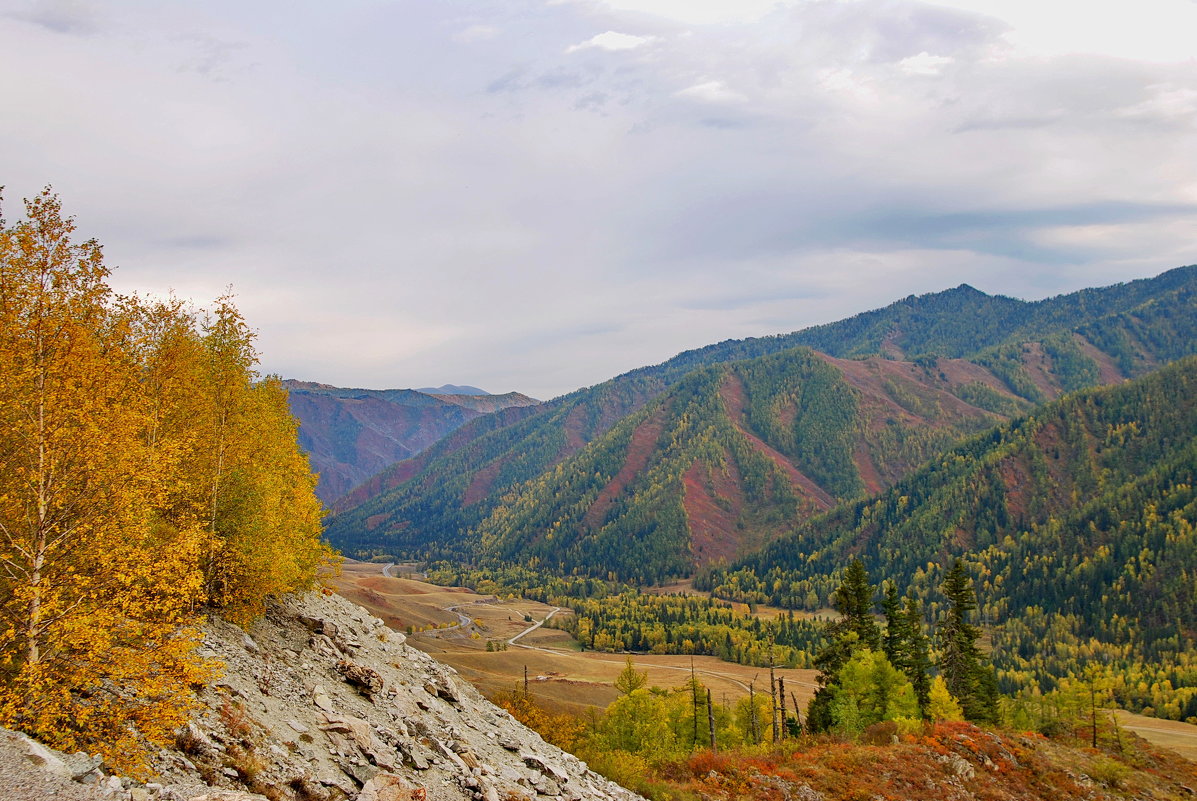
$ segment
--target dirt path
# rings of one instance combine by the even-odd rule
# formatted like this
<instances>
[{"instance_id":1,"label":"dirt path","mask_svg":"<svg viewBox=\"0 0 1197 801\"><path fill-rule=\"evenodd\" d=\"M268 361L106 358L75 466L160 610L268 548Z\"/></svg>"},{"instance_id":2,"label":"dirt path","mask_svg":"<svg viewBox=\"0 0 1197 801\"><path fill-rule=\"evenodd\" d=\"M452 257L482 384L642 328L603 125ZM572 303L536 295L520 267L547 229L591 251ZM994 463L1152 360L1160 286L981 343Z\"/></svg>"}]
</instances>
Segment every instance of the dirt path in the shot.
<instances>
[{"instance_id":1,"label":"dirt path","mask_svg":"<svg viewBox=\"0 0 1197 801\"><path fill-rule=\"evenodd\" d=\"M540 621L535 623L531 626L512 637L506 642L510 645L516 645L517 640L534 631L542 626L557 613L565 610L559 607L555 607ZM544 650L546 649L536 648L533 646L517 645L518 647L539 650Z\"/></svg>"}]
</instances>

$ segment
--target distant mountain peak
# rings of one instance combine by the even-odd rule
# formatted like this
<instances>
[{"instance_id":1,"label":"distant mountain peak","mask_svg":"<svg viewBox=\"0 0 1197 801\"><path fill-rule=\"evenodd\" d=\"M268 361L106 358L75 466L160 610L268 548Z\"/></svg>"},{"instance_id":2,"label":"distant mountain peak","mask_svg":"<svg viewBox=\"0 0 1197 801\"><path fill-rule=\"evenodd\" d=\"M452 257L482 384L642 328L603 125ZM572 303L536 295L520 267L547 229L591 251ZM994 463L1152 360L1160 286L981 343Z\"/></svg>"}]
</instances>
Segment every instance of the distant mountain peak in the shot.
<instances>
[{"instance_id":1,"label":"distant mountain peak","mask_svg":"<svg viewBox=\"0 0 1197 801\"><path fill-rule=\"evenodd\" d=\"M490 395L491 393L476 387L465 385L458 385L446 384L439 387L433 388L428 387L424 388L417 388L415 391L427 394L440 395Z\"/></svg>"}]
</instances>

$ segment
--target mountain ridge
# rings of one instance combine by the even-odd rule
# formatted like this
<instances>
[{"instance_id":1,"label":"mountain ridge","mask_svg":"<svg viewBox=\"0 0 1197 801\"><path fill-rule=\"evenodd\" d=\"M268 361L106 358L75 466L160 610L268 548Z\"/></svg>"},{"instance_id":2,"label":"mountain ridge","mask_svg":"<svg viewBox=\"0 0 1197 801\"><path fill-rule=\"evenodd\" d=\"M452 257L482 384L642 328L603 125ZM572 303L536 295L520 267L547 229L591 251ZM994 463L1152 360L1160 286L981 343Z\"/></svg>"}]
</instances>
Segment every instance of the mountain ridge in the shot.
<instances>
[{"instance_id":1,"label":"mountain ridge","mask_svg":"<svg viewBox=\"0 0 1197 801\"><path fill-rule=\"evenodd\" d=\"M320 476L316 492L322 502L330 504L390 464L412 457L456 429L479 416L514 406L534 406L540 402L516 392L499 395L432 395L409 389L376 390L338 387L322 383L289 379L283 382L292 414L299 420L299 443L308 454L314 469Z\"/></svg>"},{"instance_id":2,"label":"mountain ridge","mask_svg":"<svg viewBox=\"0 0 1197 801\"><path fill-rule=\"evenodd\" d=\"M464 556L474 551L478 526L506 503L505 496L552 472L609 432L625 415L634 413L697 369L749 361L811 343L824 345L823 358L853 379L871 403L898 407L901 414L959 404L1008 419L1037 403L1086 386L1124 380L1197 348L1197 267L1184 267L1147 279L1030 302L988 295L965 285L944 292L908 297L888 306L833 323L785 335L723 342L682 353L664 362L630 371L603 383L556 398L509 426L478 428L471 422L452 440L433 446L419 461L394 464L376 485L381 495L357 494L357 505L342 505L328 526L331 541L361 554L395 552L413 556ZM919 465L908 455L888 471L859 470L857 491L877 490ZM973 351L964 353L963 341L979 343ZM898 351L910 360L894 359Z\"/></svg>"}]
</instances>

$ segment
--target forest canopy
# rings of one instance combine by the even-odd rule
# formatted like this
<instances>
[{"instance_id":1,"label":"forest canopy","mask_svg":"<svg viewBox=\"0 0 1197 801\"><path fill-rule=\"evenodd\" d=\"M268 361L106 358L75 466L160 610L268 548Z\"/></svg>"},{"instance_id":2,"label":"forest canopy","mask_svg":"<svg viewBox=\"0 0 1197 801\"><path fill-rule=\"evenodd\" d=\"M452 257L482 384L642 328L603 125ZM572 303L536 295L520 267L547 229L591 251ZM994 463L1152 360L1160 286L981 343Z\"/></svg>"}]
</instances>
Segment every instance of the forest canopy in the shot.
<instances>
[{"instance_id":1,"label":"forest canopy","mask_svg":"<svg viewBox=\"0 0 1197 801\"><path fill-rule=\"evenodd\" d=\"M64 751L99 750L114 764L136 767L142 739L161 742L181 723L190 706L189 685L204 680L215 668L197 656L195 627L208 609L240 623L258 616L270 596L310 586L329 553L320 540L322 510L313 493L315 479L296 443L296 426L278 378L258 376L252 332L228 296L205 312L175 298L155 300L114 294L99 243L74 241L75 224L49 189L25 203L25 219L10 226L0 218L0 724L27 732Z\"/></svg>"}]
</instances>

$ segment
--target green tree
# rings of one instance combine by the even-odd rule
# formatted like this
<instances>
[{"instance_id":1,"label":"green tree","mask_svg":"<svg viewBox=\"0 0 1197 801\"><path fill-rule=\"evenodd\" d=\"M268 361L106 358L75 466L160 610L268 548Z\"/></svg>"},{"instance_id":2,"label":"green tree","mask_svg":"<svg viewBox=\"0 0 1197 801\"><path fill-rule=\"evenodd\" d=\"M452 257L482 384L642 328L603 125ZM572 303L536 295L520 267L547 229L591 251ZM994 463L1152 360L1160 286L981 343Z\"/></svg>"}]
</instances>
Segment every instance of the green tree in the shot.
<instances>
[{"instance_id":1,"label":"green tree","mask_svg":"<svg viewBox=\"0 0 1197 801\"><path fill-rule=\"evenodd\" d=\"M905 632L907 638L905 649L905 663L903 667L912 684L923 717L927 717L931 679L932 661L931 663L929 640L923 628L923 616L920 603L915 597L908 595L905 600L904 615L906 619Z\"/></svg>"},{"instance_id":2,"label":"green tree","mask_svg":"<svg viewBox=\"0 0 1197 801\"><path fill-rule=\"evenodd\" d=\"M980 653L977 644L981 631L969 621L977 606L973 584L961 560L955 559L940 588L948 603L948 609L937 630L939 645L939 658L938 667L948 689L959 701L967 719L976 721L997 722L996 689L990 676L992 669Z\"/></svg>"},{"instance_id":3,"label":"green tree","mask_svg":"<svg viewBox=\"0 0 1197 801\"><path fill-rule=\"evenodd\" d=\"M834 729L855 734L870 725L885 720L918 718L919 710L914 690L906 676L889 662L884 653L863 649L853 656L840 672L837 689L830 709Z\"/></svg>"},{"instance_id":4,"label":"green tree","mask_svg":"<svg viewBox=\"0 0 1197 801\"><path fill-rule=\"evenodd\" d=\"M647 682L647 671L641 672L636 670L631 656L626 656L625 661L625 666L614 682L614 687L623 695L628 695L644 687Z\"/></svg>"},{"instance_id":5,"label":"green tree","mask_svg":"<svg viewBox=\"0 0 1197 801\"><path fill-rule=\"evenodd\" d=\"M880 642L880 631L873 617L873 599L875 591L861 559L854 559L845 570L843 581L834 594L833 603L841 617L829 624L824 632L828 642L815 657L815 666L821 671L817 679L820 686L808 708L808 727L815 731L827 730L833 723L832 706L837 689L839 673L858 651L865 649L871 651L878 650Z\"/></svg>"}]
</instances>

